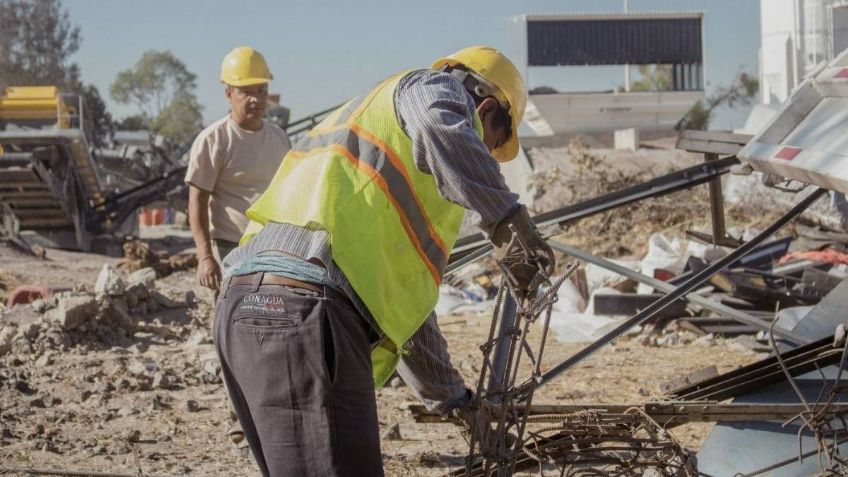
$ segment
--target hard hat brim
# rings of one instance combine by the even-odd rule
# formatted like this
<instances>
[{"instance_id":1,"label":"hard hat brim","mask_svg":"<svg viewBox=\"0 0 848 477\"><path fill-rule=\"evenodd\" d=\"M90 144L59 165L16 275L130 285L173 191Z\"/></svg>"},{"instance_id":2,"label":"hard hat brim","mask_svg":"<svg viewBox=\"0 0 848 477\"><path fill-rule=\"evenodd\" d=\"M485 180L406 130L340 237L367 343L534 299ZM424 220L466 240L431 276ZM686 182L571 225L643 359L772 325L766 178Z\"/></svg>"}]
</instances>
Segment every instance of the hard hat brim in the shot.
<instances>
[{"instance_id":1,"label":"hard hat brim","mask_svg":"<svg viewBox=\"0 0 848 477\"><path fill-rule=\"evenodd\" d=\"M492 156L499 162L505 163L513 160L518 156L519 142L516 128L513 125L513 130L509 139L499 148L492 151Z\"/></svg>"},{"instance_id":2,"label":"hard hat brim","mask_svg":"<svg viewBox=\"0 0 848 477\"><path fill-rule=\"evenodd\" d=\"M222 79L221 83L231 86L238 87L250 86L268 83L273 79L273 75L269 78L248 78L240 80L232 80L226 81Z\"/></svg>"}]
</instances>

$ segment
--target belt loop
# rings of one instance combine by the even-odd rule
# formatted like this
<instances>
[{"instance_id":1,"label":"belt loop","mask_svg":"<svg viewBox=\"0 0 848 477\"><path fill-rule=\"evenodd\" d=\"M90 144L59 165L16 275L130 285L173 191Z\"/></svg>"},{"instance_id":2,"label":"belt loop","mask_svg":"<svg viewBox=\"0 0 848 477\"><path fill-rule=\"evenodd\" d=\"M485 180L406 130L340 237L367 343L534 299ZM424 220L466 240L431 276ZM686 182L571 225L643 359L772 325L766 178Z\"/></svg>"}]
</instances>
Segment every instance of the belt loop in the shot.
<instances>
[{"instance_id":1,"label":"belt loop","mask_svg":"<svg viewBox=\"0 0 848 477\"><path fill-rule=\"evenodd\" d=\"M252 285L253 287L252 292L257 292L259 288L263 281L265 272L257 272L254 276L254 280Z\"/></svg>"},{"instance_id":2,"label":"belt loop","mask_svg":"<svg viewBox=\"0 0 848 477\"><path fill-rule=\"evenodd\" d=\"M220 299L226 298L230 284L234 275L230 275L222 286L220 294Z\"/></svg>"}]
</instances>

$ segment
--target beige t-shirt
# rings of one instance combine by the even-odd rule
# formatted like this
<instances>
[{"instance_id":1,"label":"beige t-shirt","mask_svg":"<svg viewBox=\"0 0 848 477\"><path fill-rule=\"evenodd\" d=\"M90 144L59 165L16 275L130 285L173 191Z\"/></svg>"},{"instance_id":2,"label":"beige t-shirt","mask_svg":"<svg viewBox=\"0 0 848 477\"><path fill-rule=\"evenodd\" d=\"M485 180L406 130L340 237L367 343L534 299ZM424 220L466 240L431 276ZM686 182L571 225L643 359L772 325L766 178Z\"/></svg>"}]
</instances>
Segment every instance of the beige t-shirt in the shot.
<instances>
[{"instance_id":1,"label":"beige t-shirt","mask_svg":"<svg viewBox=\"0 0 848 477\"><path fill-rule=\"evenodd\" d=\"M259 131L249 131L241 128L227 116L211 124L196 137L191 149L185 182L210 193L209 214L211 238L238 242L248 223L245 212L269 185L284 156L292 147L286 132L271 123L265 122Z\"/></svg>"}]
</instances>

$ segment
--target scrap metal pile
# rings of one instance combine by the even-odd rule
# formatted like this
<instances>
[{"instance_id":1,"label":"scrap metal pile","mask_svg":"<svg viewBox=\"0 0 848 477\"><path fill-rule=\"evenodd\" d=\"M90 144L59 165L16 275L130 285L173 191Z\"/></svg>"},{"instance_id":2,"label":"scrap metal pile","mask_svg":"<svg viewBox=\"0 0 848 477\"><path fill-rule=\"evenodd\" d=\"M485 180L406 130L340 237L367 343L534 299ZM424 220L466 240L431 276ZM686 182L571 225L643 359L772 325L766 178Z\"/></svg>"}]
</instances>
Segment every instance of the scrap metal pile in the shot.
<instances>
[{"instance_id":1,"label":"scrap metal pile","mask_svg":"<svg viewBox=\"0 0 848 477\"><path fill-rule=\"evenodd\" d=\"M639 408L631 408L617 414L591 409L530 415L534 390L544 382L541 367L553 305L560 287L577 269L577 263L568 264L563 275L555 278L548 276L541 269L537 275L539 289L534 295L526 296L514 288L510 279L510 268L501 260L499 264L504 278L500 287L488 339L481 347L483 354L483 366L479 378L473 406L478 413L492 419L491 425L471 426L468 430L469 451L465 468L454 471L451 475L485 476L492 475L504 476L523 469L538 467L541 472L552 467L561 475L641 475L650 468L661 475L696 476L694 458L665 429ZM506 260L532 263L530 255L518 237L514 236L509 246ZM538 339L531 338L530 327L538 322L541 329Z\"/></svg>"},{"instance_id":2,"label":"scrap metal pile","mask_svg":"<svg viewBox=\"0 0 848 477\"><path fill-rule=\"evenodd\" d=\"M471 428L467 464L451 475L509 475L521 469L555 470L558 475L846 475L848 397L842 375L848 365L848 346L845 335L848 282L821 265L821 256L799 255L793 263L777 264L773 260L787 253L787 240L768 241L832 189L846 192L848 181L842 162L848 158L832 148L815 127L832 123L807 121L819 112L815 104L848 95L848 52L798 93L804 111L789 106L757 137L707 132L686 132L677 144L680 148L705 154L705 163L534 217L538 226L561 225L642 200L710 183L713 234L693 234L702 241L731 248L726 254L709 262L695 263L677 277L650 276L558 241L548 240L554 250L653 288L657 293L593 342L559 363L543 363L542 357L556 291L576 268L571 263L559 279L547 277L536 298L519 297L507 286L501 288L488 341L483 344L483 364L477 388L477 413L491 418L491 430ZM534 393L542 386L563 375L635 327L657 319L671 304L685 302L756 331L768 341L773 356L721 375L708 373L680 378L681 385L669 387L663 400L645 403L533 404ZM743 242L729 238L724 223L721 176L733 168L744 175L756 170L805 181L788 212ZM692 422L718 423L695 457L675 442L668 431L675 426ZM448 269L455 270L488 255L492 250L481 236L460 239ZM844 236L800 229L807 238L840 243ZM811 305L799 316L783 316L774 310L797 304ZM416 418L424 423L443 420L416 407ZM542 339L530 340L528 326L536 321ZM725 296L703 295L705 284L724 292Z\"/></svg>"},{"instance_id":3,"label":"scrap metal pile","mask_svg":"<svg viewBox=\"0 0 848 477\"><path fill-rule=\"evenodd\" d=\"M841 472L845 462L838 447L846 438L843 416L847 408L840 400L847 386L823 380L825 387L812 405L801 399L800 403L724 404L720 402L791 378L800 374L838 364L840 374L846 364L845 337L835 341L832 335L815 341L764 318L736 310L693 293L715 275L745 257L825 194L825 189L817 189L804 197L784 216L726 256L683 278L676 286L630 271L623 272L666 292L655 301L562 363L541 365L557 291L577 269L576 263L569 263L559 278L544 276L536 296L523 297L511 287L507 268L501 264L502 279L488 339L481 347L483 362L476 391L476 410L491 419L491 429L472 426L468 431L469 450L465 468L457 469L450 475L506 476L521 470L555 471L559 475L698 475L697 459L674 439L668 429L690 422L804 421L797 434L814 434L818 450L800 449L800 457L820 454L821 472ZM534 391L560 376L637 325L644 323L679 299L687 299L766 332L777 354L760 362L668 392L668 401L611 405L533 405ZM552 247L568 256L607 267L619 273L624 270L611 262L551 240ZM479 248L469 247L454 263L469 263L488 254L488 248L480 243ZM571 206L569 214L576 215L608 206L604 202L590 201L591 209L582 204ZM418 421L429 422L442 420L415 407ZM529 260L520 243L513 243L513 254ZM789 351L779 349L777 339L785 346L797 346ZM840 296L840 289L832 289L827 295ZM561 211L549 221L562 221ZM800 458L796 455L786 461L794 463ZM538 331L531 338L530 325Z\"/></svg>"}]
</instances>

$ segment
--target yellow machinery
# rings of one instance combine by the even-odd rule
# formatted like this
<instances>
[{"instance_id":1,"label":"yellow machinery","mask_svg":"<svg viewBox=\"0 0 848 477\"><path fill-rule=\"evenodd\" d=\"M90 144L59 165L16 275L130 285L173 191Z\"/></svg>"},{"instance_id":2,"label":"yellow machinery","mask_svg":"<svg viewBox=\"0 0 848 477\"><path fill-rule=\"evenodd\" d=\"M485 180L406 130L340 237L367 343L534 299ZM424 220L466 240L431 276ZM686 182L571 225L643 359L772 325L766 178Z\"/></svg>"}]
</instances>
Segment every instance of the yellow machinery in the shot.
<instances>
[{"instance_id":1,"label":"yellow machinery","mask_svg":"<svg viewBox=\"0 0 848 477\"><path fill-rule=\"evenodd\" d=\"M46 245L89 250L93 231L99 231L99 224L93 221L94 207L103 201L104 193L85 124L81 115L81 106L72 101L70 106L56 86L11 86L5 88L0 99L0 146L4 149L0 164L0 234L16 237L20 232L33 232L46 237Z\"/></svg>"},{"instance_id":2,"label":"yellow machinery","mask_svg":"<svg viewBox=\"0 0 848 477\"><path fill-rule=\"evenodd\" d=\"M39 124L46 125L56 125L60 128L68 128L70 124L70 118L76 113L74 108L68 106L62 98L57 87L53 86L14 86L5 88L4 96L0 96L0 122L8 122L25 123L29 125Z\"/></svg>"}]
</instances>

